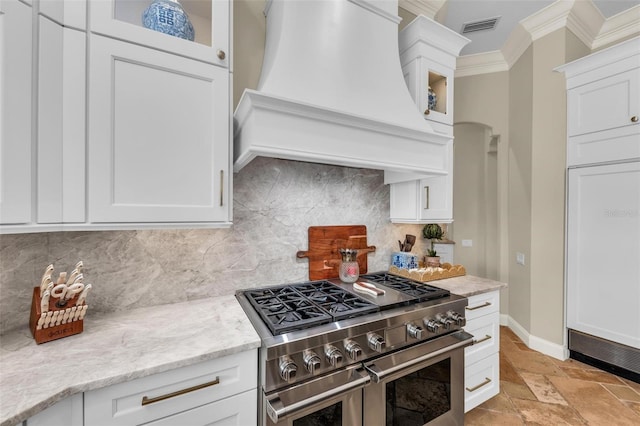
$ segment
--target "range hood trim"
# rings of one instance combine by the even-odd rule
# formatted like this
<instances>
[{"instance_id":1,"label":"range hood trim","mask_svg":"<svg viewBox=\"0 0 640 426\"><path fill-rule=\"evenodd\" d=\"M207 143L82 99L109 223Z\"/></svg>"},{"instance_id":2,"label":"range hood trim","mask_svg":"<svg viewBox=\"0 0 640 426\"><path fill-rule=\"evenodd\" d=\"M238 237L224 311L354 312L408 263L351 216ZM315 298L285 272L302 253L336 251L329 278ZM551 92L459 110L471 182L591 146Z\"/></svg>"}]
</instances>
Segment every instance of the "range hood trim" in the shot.
<instances>
[{"instance_id":1,"label":"range hood trim","mask_svg":"<svg viewBox=\"0 0 640 426\"><path fill-rule=\"evenodd\" d=\"M252 90L246 88L234 114L236 125L234 159L234 172L238 172L258 155L293 160L360 168L375 169L418 174L424 176L447 175L448 146L453 143L453 137L446 135L375 120L353 114L304 103ZM307 149L292 148L290 143L279 147L279 140L299 140L300 136L291 127L284 125L278 127L278 142L268 136L263 125L259 125L260 134L254 134L255 121L265 119L273 121L278 120L282 124L288 121L297 121L301 118L314 122L314 129L321 129L327 134L343 135L346 131L357 132L360 136L349 141L350 152L357 152L357 156L351 155L345 150L334 149L326 145L318 144ZM375 150L371 149L370 141L379 139L382 134L385 138L385 144L392 146L397 140L414 141L415 149L409 156L399 151L395 157L378 155Z\"/></svg>"}]
</instances>

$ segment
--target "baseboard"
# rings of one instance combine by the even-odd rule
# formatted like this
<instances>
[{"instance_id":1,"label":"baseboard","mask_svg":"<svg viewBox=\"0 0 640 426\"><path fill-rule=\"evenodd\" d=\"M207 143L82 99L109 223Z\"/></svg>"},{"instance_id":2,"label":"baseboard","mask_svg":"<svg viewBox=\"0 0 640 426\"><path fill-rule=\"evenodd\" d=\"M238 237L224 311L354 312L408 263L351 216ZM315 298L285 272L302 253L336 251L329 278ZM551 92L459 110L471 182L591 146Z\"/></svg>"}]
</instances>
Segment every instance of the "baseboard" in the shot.
<instances>
[{"instance_id":1,"label":"baseboard","mask_svg":"<svg viewBox=\"0 0 640 426\"><path fill-rule=\"evenodd\" d=\"M567 348L563 346L530 334L529 332L510 316L506 315L501 315L501 320L500 318L501 325L506 325L531 349L560 360L565 360L569 358L569 353ZM506 324L502 324L504 320Z\"/></svg>"}]
</instances>

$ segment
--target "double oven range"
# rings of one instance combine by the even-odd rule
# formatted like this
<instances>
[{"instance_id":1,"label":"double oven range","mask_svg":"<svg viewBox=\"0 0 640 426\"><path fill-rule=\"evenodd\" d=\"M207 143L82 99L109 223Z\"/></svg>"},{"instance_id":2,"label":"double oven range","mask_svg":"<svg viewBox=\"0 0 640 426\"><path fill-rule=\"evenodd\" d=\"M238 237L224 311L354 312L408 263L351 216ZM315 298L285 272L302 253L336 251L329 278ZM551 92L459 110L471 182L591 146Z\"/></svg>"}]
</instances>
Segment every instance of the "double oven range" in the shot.
<instances>
[{"instance_id":1,"label":"double oven range","mask_svg":"<svg viewBox=\"0 0 640 426\"><path fill-rule=\"evenodd\" d=\"M262 344L259 352L260 424L268 426L345 425L462 425L464 417L464 348L472 343L472 336L464 331L466 298L451 294L445 290L384 272L362 275L358 282L371 283L385 292L376 296L355 291L353 285L334 280L322 280L239 291L236 296L261 338Z\"/></svg>"}]
</instances>

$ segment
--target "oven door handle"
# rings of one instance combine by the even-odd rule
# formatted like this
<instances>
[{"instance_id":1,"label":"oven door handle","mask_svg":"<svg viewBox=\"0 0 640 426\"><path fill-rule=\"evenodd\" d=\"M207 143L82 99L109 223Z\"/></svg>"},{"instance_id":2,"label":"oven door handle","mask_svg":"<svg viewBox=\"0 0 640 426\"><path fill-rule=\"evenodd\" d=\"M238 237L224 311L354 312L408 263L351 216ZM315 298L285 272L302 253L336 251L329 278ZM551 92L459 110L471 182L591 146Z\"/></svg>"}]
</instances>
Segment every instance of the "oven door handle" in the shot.
<instances>
[{"instance_id":1,"label":"oven door handle","mask_svg":"<svg viewBox=\"0 0 640 426\"><path fill-rule=\"evenodd\" d=\"M465 332L462 336L465 339L442 348L412 359L410 361L394 365L382 371L375 363L365 365L365 369L372 375L372 379L374 383L379 383L387 376L394 373L413 366L445 353L464 347L471 345L473 337Z\"/></svg>"},{"instance_id":2,"label":"oven door handle","mask_svg":"<svg viewBox=\"0 0 640 426\"><path fill-rule=\"evenodd\" d=\"M331 398L335 396L349 392L368 385L371 381L371 377L363 368L358 368L353 374L354 379L333 388L298 401L293 402L288 405L284 403L277 392L270 395L265 395L266 407L267 413L273 422L277 424L279 420L285 417L293 415L303 409L310 406Z\"/></svg>"}]
</instances>

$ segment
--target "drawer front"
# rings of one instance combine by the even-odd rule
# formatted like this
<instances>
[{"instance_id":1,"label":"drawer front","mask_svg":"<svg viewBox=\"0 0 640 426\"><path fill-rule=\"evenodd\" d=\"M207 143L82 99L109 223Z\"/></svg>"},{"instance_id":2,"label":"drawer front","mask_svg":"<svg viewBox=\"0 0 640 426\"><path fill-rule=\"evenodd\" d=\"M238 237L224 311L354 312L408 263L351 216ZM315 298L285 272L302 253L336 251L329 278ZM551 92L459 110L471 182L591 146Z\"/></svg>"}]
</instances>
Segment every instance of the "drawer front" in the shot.
<instances>
[{"instance_id":1,"label":"drawer front","mask_svg":"<svg viewBox=\"0 0 640 426\"><path fill-rule=\"evenodd\" d=\"M499 373L499 353L496 353L470 366L465 368L465 413L499 393L500 380Z\"/></svg>"},{"instance_id":2,"label":"drawer front","mask_svg":"<svg viewBox=\"0 0 640 426\"><path fill-rule=\"evenodd\" d=\"M467 322L484 315L496 312L499 312L499 290L476 295L468 297L468 305L465 309L465 315Z\"/></svg>"},{"instance_id":3,"label":"drawer front","mask_svg":"<svg viewBox=\"0 0 640 426\"><path fill-rule=\"evenodd\" d=\"M465 348L465 366L469 366L474 363L495 353L499 352L500 333L499 326L499 311L494 313L480 317L468 322L463 329L474 336L474 344Z\"/></svg>"},{"instance_id":4,"label":"drawer front","mask_svg":"<svg viewBox=\"0 0 640 426\"><path fill-rule=\"evenodd\" d=\"M190 366L169 371L92 391L85 393L85 426L127 424L139 424L159 419L253 389L257 388L257 350L227 356ZM143 399L147 402L144 406Z\"/></svg>"},{"instance_id":5,"label":"drawer front","mask_svg":"<svg viewBox=\"0 0 640 426\"><path fill-rule=\"evenodd\" d=\"M149 426L203 425L212 426L245 426L257 424L257 389L252 390L212 403L154 421L147 424Z\"/></svg>"}]
</instances>

